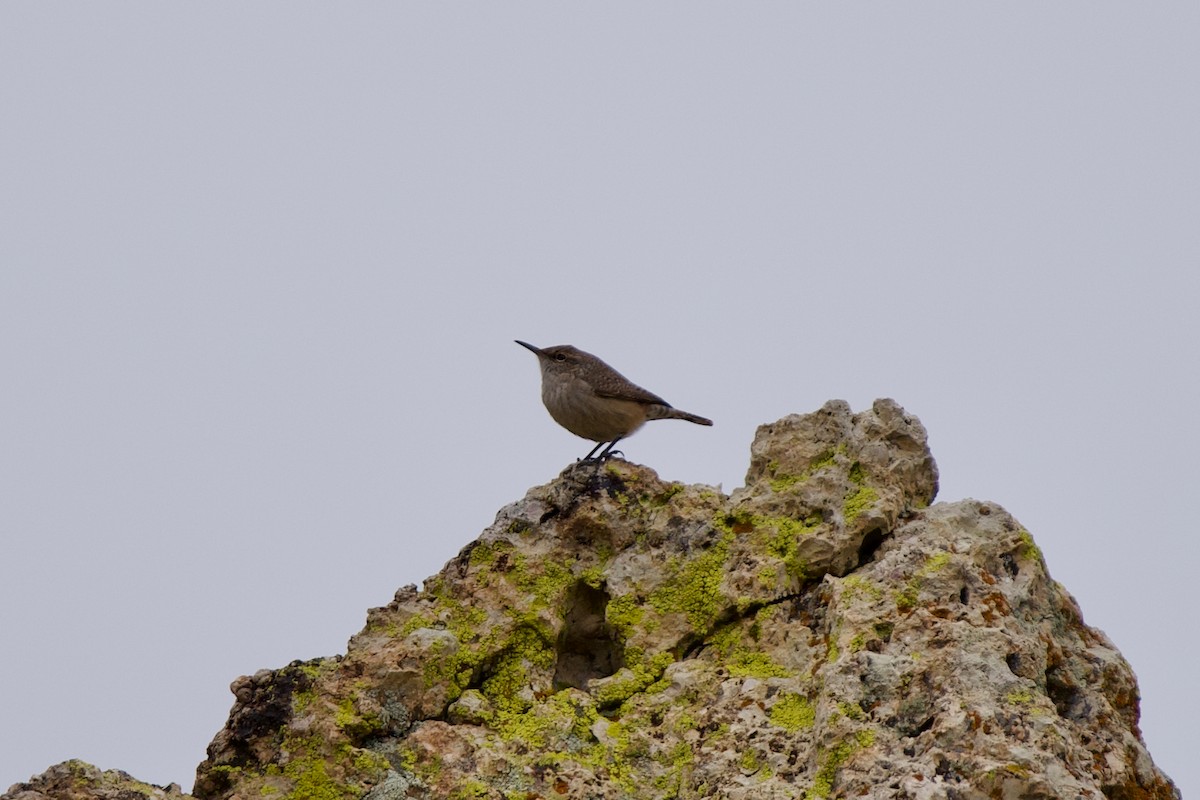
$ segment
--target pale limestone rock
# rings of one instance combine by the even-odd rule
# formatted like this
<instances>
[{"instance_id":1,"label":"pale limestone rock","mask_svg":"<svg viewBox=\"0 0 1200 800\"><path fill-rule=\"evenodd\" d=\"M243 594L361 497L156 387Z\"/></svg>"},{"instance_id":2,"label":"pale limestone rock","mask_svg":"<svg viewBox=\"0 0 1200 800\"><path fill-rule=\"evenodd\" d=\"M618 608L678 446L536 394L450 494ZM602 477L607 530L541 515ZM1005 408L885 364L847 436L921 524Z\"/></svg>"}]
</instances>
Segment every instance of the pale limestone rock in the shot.
<instances>
[{"instance_id":1,"label":"pale limestone rock","mask_svg":"<svg viewBox=\"0 0 1200 800\"><path fill-rule=\"evenodd\" d=\"M971 500L933 505L938 475L921 423L888 399L856 415L840 400L758 429L745 486L726 496L715 488L663 482L652 470L622 461L576 465L500 511L495 522L420 590L405 586L385 608L372 609L343 657L299 663L234 681L235 708L198 771L196 795L203 798L496 798L729 798L733 800L800 798L1088 798L1176 800L1179 792L1154 765L1138 733L1138 690L1130 667L1101 632L1086 626L1071 595L1051 579L1032 537L998 505Z\"/></svg>"},{"instance_id":2,"label":"pale limestone rock","mask_svg":"<svg viewBox=\"0 0 1200 800\"><path fill-rule=\"evenodd\" d=\"M248 712L244 692L198 774L201 797L248 797L320 778L347 796L372 790L375 797L736 798L1176 798L1174 785L1154 766L1137 732L1137 689L1131 670L1103 634L1084 625L1073 599L1051 579L1031 536L1000 507L974 501L932 505L938 477L921 424L888 399L857 415L842 401L759 428L745 487L727 497L711 487L664 483L649 469L621 461L572 467L499 513L495 522L418 592L408 587L386 608L374 609L343 659L287 668L278 675L293 686L292 714L275 729L235 724Z\"/></svg>"}]
</instances>

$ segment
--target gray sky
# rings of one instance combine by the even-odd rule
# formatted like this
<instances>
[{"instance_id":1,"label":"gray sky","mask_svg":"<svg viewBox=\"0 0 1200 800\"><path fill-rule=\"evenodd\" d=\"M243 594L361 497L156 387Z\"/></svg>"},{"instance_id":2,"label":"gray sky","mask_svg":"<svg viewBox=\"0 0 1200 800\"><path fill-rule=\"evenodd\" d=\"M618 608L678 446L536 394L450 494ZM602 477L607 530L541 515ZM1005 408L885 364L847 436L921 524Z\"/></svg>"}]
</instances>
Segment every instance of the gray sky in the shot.
<instances>
[{"instance_id":1,"label":"gray sky","mask_svg":"<svg viewBox=\"0 0 1200 800\"><path fill-rule=\"evenodd\" d=\"M0 790L70 756L186 788L233 701L227 686L238 675L335 652L398 587L431 575L530 486L547 481L591 446L555 426L539 403L536 359L511 340L577 345L716 427L654 422L621 449L669 480L740 486L755 426L842 397L859 410L888 395L924 420L941 470L941 500L975 497L1000 502L1033 532L1053 572L1130 660L1142 684L1143 733L1156 760L1188 795L1200 791L1196 756L1195 524L1200 276L1200 6L1195 3L575 4L37 3L0 4L0 720Z\"/></svg>"}]
</instances>

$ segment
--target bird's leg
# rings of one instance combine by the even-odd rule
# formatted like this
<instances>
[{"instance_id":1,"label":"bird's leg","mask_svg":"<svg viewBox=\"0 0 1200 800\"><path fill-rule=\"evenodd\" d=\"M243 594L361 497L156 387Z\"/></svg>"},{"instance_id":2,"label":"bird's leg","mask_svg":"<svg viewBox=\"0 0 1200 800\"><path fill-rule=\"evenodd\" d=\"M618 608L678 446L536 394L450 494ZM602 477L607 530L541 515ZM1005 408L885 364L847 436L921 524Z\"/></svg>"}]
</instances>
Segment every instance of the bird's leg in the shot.
<instances>
[{"instance_id":1,"label":"bird's leg","mask_svg":"<svg viewBox=\"0 0 1200 800\"><path fill-rule=\"evenodd\" d=\"M588 461L593 460L594 455L606 442L600 442L580 461Z\"/></svg>"},{"instance_id":2,"label":"bird's leg","mask_svg":"<svg viewBox=\"0 0 1200 800\"><path fill-rule=\"evenodd\" d=\"M618 454L624 455L619 451L614 451L613 447L620 441L622 437L618 437L607 444L607 447L597 456L597 460L603 461L615 456Z\"/></svg>"}]
</instances>

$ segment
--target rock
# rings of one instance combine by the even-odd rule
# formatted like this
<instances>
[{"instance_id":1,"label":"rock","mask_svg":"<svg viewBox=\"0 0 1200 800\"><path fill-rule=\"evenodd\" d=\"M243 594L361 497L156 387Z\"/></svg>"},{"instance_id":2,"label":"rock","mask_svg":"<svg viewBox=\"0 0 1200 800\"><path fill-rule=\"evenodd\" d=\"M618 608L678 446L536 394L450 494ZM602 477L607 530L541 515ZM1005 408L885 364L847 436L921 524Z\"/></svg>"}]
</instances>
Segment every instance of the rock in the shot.
<instances>
[{"instance_id":1,"label":"rock","mask_svg":"<svg viewBox=\"0 0 1200 800\"><path fill-rule=\"evenodd\" d=\"M975 500L934 504L938 474L921 423L888 399L856 415L840 400L758 429L745 486L727 496L713 487L664 482L651 469L621 461L575 465L500 511L494 523L422 588L404 587L350 641L345 656L288 665L233 682L234 708L198 770L195 792L199 798L497 798L807 798L1179 798L1178 790L1154 765L1138 733L1138 694L1133 672L1103 633L1086 625L1072 596L1051 579L1031 535L1002 508Z\"/></svg>"},{"instance_id":2,"label":"rock","mask_svg":"<svg viewBox=\"0 0 1200 800\"><path fill-rule=\"evenodd\" d=\"M51 767L28 782L13 785L1 796L5 800L190 800L191 796L183 793L177 783L163 787L151 785L137 780L125 773L117 770L103 771L92 765L78 760L70 760Z\"/></svg>"},{"instance_id":3,"label":"rock","mask_svg":"<svg viewBox=\"0 0 1200 800\"><path fill-rule=\"evenodd\" d=\"M343 659L310 666L302 683L291 666L263 685L259 712L239 696L226 731L214 741L196 787L201 798L252 797L317 781L347 796L652 798L997 797L1178 797L1175 787L1153 765L1137 730L1138 702L1133 672L1102 633L1086 626L1071 596L1051 579L1030 534L1000 507L974 501L933 505L938 476L921 424L888 399L857 415L839 401L758 429L745 486L727 497L715 488L664 482L650 469L622 461L575 465L499 513L495 522L418 592L408 586L386 607L373 610ZM277 726L238 724L245 716L275 719L276 693L291 686L290 714Z\"/></svg>"}]
</instances>

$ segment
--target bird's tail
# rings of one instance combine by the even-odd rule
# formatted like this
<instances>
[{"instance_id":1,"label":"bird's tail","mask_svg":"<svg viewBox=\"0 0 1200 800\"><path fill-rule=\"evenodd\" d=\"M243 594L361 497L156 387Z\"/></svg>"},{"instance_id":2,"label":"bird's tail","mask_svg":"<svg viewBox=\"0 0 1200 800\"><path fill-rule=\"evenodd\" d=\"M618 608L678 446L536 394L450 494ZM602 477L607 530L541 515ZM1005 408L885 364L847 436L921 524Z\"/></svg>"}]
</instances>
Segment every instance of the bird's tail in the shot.
<instances>
[{"instance_id":1,"label":"bird's tail","mask_svg":"<svg viewBox=\"0 0 1200 800\"><path fill-rule=\"evenodd\" d=\"M699 425L712 426L713 422L709 419L665 405L660 405L656 404L651 406L648 415L648 419L679 419L688 421Z\"/></svg>"}]
</instances>

